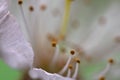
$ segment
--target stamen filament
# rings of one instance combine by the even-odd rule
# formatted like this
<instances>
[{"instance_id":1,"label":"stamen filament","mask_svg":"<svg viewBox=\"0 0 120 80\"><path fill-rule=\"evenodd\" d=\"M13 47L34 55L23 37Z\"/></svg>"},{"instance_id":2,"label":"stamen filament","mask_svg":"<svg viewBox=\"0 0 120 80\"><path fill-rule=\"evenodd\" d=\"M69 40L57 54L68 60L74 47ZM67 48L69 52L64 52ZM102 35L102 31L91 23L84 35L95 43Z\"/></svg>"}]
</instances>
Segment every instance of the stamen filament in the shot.
<instances>
[{"instance_id":1,"label":"stamen filament","mask_svg":"<svg viewBox=\"0 0 120 80\"><path fill-rule=\"evenodd\" d=\"M70 52L71 55L69 57L67 62L63 68L63 69L58 73L62 75L67 69L73 56L75 53L72 49Z\"/></svg>"},{"instance_id":2,"label":"stamen filament","mask_svg":"<svg viewBox=\"0 0 120 80\"><path fill-rule=\"evenodd\" d=\"M61 29L60 34L60 39L65 37L66 33L66 31L68 24L70 14L70 10L71 0L66 0L65 5L65 10L63 20Z\"/></svg>"},{"instance_id":3,"label":"stamen filament","mask_svg":"<svg viewBox=\"0 0 120 80\"><path fill-rule=\"evenodd\" d=\"M107 64L106 68L102 71L99 77L99 80L105 80L105 76L110 69L110 64Z\"/></svg>"},{"instance_id":4,"label":"stamen filament","mask_svg":"<svg viewBox=\"0 0 120 80\"><path fill-rule=\"evenodd\" d=\"M72 56L70 56L67 62L63 68L63 69L58 73L62 75L67 69L70 62L72 58Z\"/></svg>"},{"instance_id":5,"label":"stamen filament","mask_svg":"<svg viewBox=\"0 0 120 80\"><path fill-rule=\"evenodd\" d=\"M68 69L67 77L70 77L71 73L71 69Z\"/></svg>"},{"instance_id":6,"label":"stamen filament","mask_svg":"<svg viewBox=\"0 0 120 80\"><path fill-rule=\"evenodd\" d=\"M72 65L69 65L68 70L67 77L70 77L72 72L71 73L72 67Z\"/></svg>"},{"instance_id":7,"label":"stamen filament","mask_svg":"<svg viewBox=\"0 0 120 80\"><path fill-rule=\"evenodd\" d=\"M56 62L59 54L59 45L56 45L55 53L53 58L52 60L52 64L53 66Z\"/></svg>"},{"instance_id":8,"label":"stamen filament","mask_svg":"<svg viewBox=\"0 0 120 80\"><path fill-rule=\"evenodd\" d=\"M100 75L103 76L110 70L110 64L107 64L106 68L102 71Z\"/></svg>"},{"instance_id":9,"label":"stamen filament","mask_svg":"<svg viewBox=\"0 0 120 80\"><path fill-rule=\"evenodd\" d=\"M105 77L104 77L108 72L109 71L111 66L114 62L114 61L111 57L108 61L108 63L106 67L101 73L99 79L100 80L105 80Z\"/></svg>"},{"instance_id":10,"label":"stamen filament","mask_svg":"<svg viewBox=\"0 0 120 80\"><path fill-rule=\"evenodd\" d=\"M23 4L23 1L21 0L18 1L20 7L20 11L22 15L23 21L26 27L26 30L29 35L28 34L29 38L31 35L30 31L28 27L29 27L27 21L25 17L25 15L22 4Z\"/></svg>"},{"instance_id":11,"label":"stamen filament","mask_svg":"<svg viewBox=\"0 0 120 80\"><path fill-rule=\"evenodd\" d=\"M77 57L76 60L76 64L75 71L72 77L74 79L77 77L79 68L80 61Z\"/></svg>"}]
</instances>

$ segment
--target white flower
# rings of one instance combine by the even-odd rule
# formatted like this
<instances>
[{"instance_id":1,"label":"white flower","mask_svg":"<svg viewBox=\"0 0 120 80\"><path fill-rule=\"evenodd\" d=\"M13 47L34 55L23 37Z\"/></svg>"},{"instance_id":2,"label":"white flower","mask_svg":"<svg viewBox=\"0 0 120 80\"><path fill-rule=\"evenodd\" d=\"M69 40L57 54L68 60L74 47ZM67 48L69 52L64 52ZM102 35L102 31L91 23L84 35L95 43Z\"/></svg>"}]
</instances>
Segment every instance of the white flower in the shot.
<instances>
[{"instance_id":1,"label":"white flower","mask_svg":"<svg viewBox=\"0 0 120 80\"><path fill-rule=\"evenodd\" d=\"M116 76L112 74L112 72L117 74L119 74L115 72L120 69L116 67L118 67L120 62L118 57L120 52L120 22L119 24L120 18L120 1L118 0L85 0L31 0L21 1L23 0L18 0L18 4L16 5L17 1L11 2L10 3L11 7L10 9L13 14L16 15L17 19L20 21L23 31L31 44L35 54L34 63L33 67L40 67L50 72L58 72L62 75L67 71L66 77L71 77L72 72L72 78L76 79L76 77L80 77L80 79L87 80L86 75L85 73L84 75L85 68L89 68L92 64L92 66L96 66L101 69L96 69L96 71L91 72L89 80L95 80L100 77L101 80L106 79L104 78L111 80L119 78L119 76L118 76L114 78L111 78L111 74L112 75L112 77ZM34 68L30 72L30 76L34 78L34 74L33 76L34 70L37 77L38 78L42 78L40 74L41 70ZM81 65L79 69L78 61L79 62L80 62L79 59L81 59ZM74 67L75 66L73 73L70 67ZM79 74L78 76L78 69L82 71L84 73L79 72L80 76ZM42 72L50 78L47 74L48 73L44 71ZM111 65L111 61L114 61L114 64ZM106 59L109 59L109 62L107 63ZM51 42L53 47L52 49L51 44ZM77 62L74 61L74 57L75 59ZM62 68L60 72L58 71ZM62 54L62 53L66 53L67 54ZM81 78L82 75L84 78ZM68 64L72 64L72 66L70 65ZM100 65L103 64L104 62L104 65ZM105 69L102 68L105 67ZM54 53L56 54L51 54Z\"/></svg>"}]
</instances>

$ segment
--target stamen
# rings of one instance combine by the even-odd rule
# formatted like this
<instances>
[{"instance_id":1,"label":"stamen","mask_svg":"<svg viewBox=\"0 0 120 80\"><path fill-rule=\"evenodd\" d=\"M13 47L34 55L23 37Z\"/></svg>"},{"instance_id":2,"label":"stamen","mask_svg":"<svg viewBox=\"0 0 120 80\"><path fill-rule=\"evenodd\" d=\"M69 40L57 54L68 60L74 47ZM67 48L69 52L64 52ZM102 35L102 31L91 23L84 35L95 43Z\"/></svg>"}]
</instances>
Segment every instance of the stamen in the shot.
<instances>
[{"instance_id":1,"label":"stamen","mask_svg":"<svg viewBox=\"0 0 120 80\"><path fill-rule=\"evenodd\" d=\"M65 9L64 16L61 29L60 34L60 40L62 36L62 39L66 38L65 37L66 31L68 24L70 14L70 10L71 2L73 1L69 0L66 0L65 5Z\"/></svg>"},{"instance_id":2,"label":"stamen","mask_svg":"<svg viewBox=\"0 0 120 80\"><path fill-rule=\"evenodd\" d=\"M27 32L29 35L28 34L29 38L31 35L30 31L28 27L27 21L25 17L24 11L22 6L23 2L23 0L18 0L18 4L20 4L20 9L23 19L24 23L26 27Z\"/></svg>"},{"instance_id":3,"label":"stamen","mask_svg":"<svg viewBox=\"0 0 120 80\"><path fill-rule=\"evenodd\" d=\"M99 79L100 80L105 80L105 77L104 77L108 72L110 69L112 63L113 65L114 61L111 57L109 60L108 58L108 63L106 67L101 73Z\"/></svg>"},{"instance_id":4,"label":"stamen","mask_svg":"<svg viewBox=\"0 0 120 80\"><path fill-rule=\"evenodd\" d=\"M76 53L74 52L76 51L72 50L70 51L71 55L74 55Z\"/></svg>"},{"instance_id":5,"label":"stamen","mask_svg":"<svg viewBox=\"0 0 120 80\"><path fill-rule=\"evenodd\" d=\"M74 79L77 77L79 68L80 61L79 58L77 58L75 59L76 63L76 66L75 71L72 77Z\"/></svg>"},{"instance_id":6,"label":"stamen","mask_svg":"<svg viewBox=\"0 0 120 80\"><path fill-rule=\"evenodd\" d=\"M18 4L21 5L23 4L23 0L18 0Z\"/></svg>"},{"instance_id":7,"label":"stamen","mask_svg":"<svg viewBox=\"0 0 120 80\"><path fill-rule=\"evenodd\" d=\"M56 48L55 51L55 52L54 56L52 60L51 67L53 67L57 60L59 53L59 44L58 46L56 41L53 41L52 44L52 46Z\"/></svg>"},{"instance_id":8,"label":"stamen","mask_svg":"<svg viewBox=\"0 0 120 80\"><path fill-rule=\"evenodd\" d=\"M29 11L32 12L34 11L34 7L33 6L29 6Z\"/></svg>"},{"instance_id":9,"label":"stamen","mask_svg":"<svg viewBox=\"0 0 120 80\"><path fill-rule=\"evenodd\" d=\"M67 78L68 77L72 76L71 75L71 71L73 67L71 66L73 65L69 65L68 68Z\"/></svg>"},{"instance_id":10,"label":"stamen","mask_svg":"<svg viewBox=\"0 0 120 80\"><path fill-rule=\"evenodd\" d=\"M72 49L70 52L71 55L69 57L67 62L63 68L63 69L58 73L62 75L67 69L72 58L75 53Z\"/></svg>"},{"instance_id":11,"label":"stamen","mask_svg":"<svg viewBox=\"0 0 120 80\"><path fill-rule=\"evenodd\" d=\"M110 64L107 64L106 68L101 72L100 77L103 76L105 76L110 69Z\"/></svg>"}]
</instances>

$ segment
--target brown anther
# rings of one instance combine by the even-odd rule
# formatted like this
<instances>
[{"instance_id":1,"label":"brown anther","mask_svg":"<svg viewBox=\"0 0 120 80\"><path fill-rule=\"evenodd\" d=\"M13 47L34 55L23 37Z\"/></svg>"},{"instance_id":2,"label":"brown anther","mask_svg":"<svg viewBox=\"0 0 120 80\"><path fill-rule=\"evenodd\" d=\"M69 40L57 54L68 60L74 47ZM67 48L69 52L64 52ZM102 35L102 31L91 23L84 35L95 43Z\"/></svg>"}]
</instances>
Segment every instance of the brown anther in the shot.
<instances>
[{"instance_id":1,"label":"brown anther","mask_svg":"<svg viewBox=\"0 0 120 80\"><path fill-rule=\"evenodd\" d=\"M115 63L113 62L115 61L111 58L107 61L111 64Z\"/></svg>"},{"instance_id":2,"label":"brown anther","mask_svg":"<svg viewBox=\"0 0 120 80\"><path fill-rule=\"evenodd\" d=\"M56 41L52 41L52 47L56 47L57 42Z\"/></svg>"},{"instance_id":3,"label":"brown anther","mask_svg":"<svg viewBox=\"0 0 120 80\"><path fill-rule=\"evenodd\" d=\"M40 8L42 11L46 10L47 6L45 4L41 4Z\"/></svg>"},{"instance_id":4,"label":"brown anther","mask_svg":"<svg viewBox=\"0 0 120 80\"><path fill-rule=\"evenodd\" d=\"M69 69L73 69L73 66L71 65L68 66Z\"/></svg>"},{"instance_id":5,"label":"brown anther","mask_svg":"<svg viewBox=\"0 0 120 80\"><path fill-rule=\"evenodd\" d=\"M75 53L74 49L73 51L72 49L70 52L71 55L74 55Z\"/></svg>"},{"instance_id":6,"label":"brown anther","mask_svg":"<svg viewBox=\"0 0 120 80\"><path fill-rule=\"evenodd\" d=\"M105 80L105 78L106 77L102 76L98 79L101 80Z\"/></svg>"},{"instance_id":7,"label":"brown anther","mask_svg":"<svg viewBox=\"0 0 120 80\"><path fill-rule=\"evenodd\" d=\"M18 4L21 5L23 4L23 0L18 0Z\"/></svg>"},{"instance_id":8,"label":"brown anther","mask_svg":"<svg viewBox=\"0 0 120 80\"><path fill-rule=\"evenodd\" d=\"M29 6L29 11L33 12L34 11L34 7L33 6Z\"/></svg>"},{"instance_id":9,"label":"brown anther","mask_svg":"<svg viewBox=\"0 0 120 80\"><path fill-rule=\"evenodd\" d=\"M80 63L80 59L79 58L75 58L75 61L78 63Z\"/></svg>"}]
</instances>

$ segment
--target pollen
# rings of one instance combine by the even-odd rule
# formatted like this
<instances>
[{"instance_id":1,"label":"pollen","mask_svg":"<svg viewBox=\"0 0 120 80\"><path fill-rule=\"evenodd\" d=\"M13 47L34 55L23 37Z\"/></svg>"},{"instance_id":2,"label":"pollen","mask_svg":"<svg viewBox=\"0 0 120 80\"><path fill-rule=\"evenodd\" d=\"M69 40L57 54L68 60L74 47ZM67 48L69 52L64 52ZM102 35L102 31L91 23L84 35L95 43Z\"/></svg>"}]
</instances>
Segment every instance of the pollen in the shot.
<instances>
[{"instance_id":1,"label":"pollen","mask_svg":"<svg viewBox=\"0 0 120 80\"><path fill-rule=\"evenodd\" d=\"M18 4L21 5L23 4L23 0L18 0Z\"/></svg>"},{"instance_id":2,"label":"pollen","mask_svg":"<svg viewBox=\"0 0 120 80\"><path fill-rule=\"evenodd\" d=\"M111 58L107 61L111 64L115 63L113 62L115 61Z\"/></svg>"},{"instance_id":3,"label":"pollen","mask_svg":"<svg viewBox=\"0 0 120 80\"><path fill-rule=\"evenodd\" d=\"M70 52L71 55L74 55L75 53L74 49L73 51L72 49Z\"/></svg>"},{"instance_id":4,"label":"pollen","mask_svg":"<svg viewBox=\"0 0 120 80\"><path fill-rule=\"evenodd\" d=\"M34 11L34 7L33 6L29 6L29 11L32 12Z\"/></svg>"},{"instance_id":5,"label":"pollen","mask_svg":"<svg viewBox=\"0 0 120 80\"><path fill-rule=\"evenodd\" d=\"M101 80L105 80L105 78L106 77L102 76L98 79Z\"/></svg>"}]
</instances>

